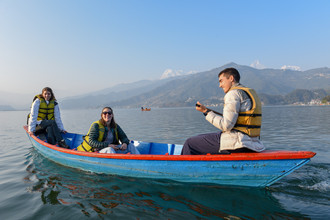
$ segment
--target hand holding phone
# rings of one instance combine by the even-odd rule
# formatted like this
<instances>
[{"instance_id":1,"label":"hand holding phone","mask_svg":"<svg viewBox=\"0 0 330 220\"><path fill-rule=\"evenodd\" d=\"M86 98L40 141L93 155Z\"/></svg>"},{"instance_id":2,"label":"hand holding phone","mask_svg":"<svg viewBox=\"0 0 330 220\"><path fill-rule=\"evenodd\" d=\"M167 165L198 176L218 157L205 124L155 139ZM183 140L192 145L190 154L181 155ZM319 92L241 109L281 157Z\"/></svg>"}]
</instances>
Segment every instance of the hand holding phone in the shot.
<instances>
[{"instance_id":1,"label":"hand holding phone","mask_svg":"<svg viewBox=\"0 0 330 220\"><path fill-rule=\"evenodd\" d=\"M208 108L207 109L204 105L204 109L195 109L202 112L206 109L209 111L211 111L215 113L216 114L223 116L223 114ZM197 103L196 102L196 107L201 107L201 105Z\"/></svg>"}]
</instances>

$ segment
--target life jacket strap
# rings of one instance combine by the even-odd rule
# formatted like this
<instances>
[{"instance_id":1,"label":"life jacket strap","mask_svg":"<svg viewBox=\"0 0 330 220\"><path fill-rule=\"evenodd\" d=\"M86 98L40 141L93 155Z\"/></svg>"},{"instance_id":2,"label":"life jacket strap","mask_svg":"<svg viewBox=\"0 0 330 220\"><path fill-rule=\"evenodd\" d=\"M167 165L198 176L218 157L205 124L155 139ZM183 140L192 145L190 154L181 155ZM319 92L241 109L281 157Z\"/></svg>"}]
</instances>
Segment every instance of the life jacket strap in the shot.
<instances>
[{"instance_id":1,"label":"life jacket strap","mask_svg":"<svg viewBox=\"0 0 330 220\"><path fill-rule=\"evenodd\" d=\"M239 116L245 116L256 117L260 117L263 115L261 114L252 114L240 113Z\"/></svg>"},{"instance_id":2,"label":"life jacket strap","mask_svg":"<svg viewBox=\"0 0 330 220\"><path fill-rule=\"evenodd\" d=\"M261 128L261 126L257 125L249 125L235 124L235 127L239 127L252 128Z\"/></svg>"},{"instance_id":3,"label":"life jacket strap","mask_svg":"<svg viewBox=\"0 0 330 220\"><path fill-rule=\"evenodd\" d=\"M93 152L93 147L90 146L89 143L87 143L86 138L85 140L86 136L90 136L89 135L85 135L84 137L83 135L83 143L82 141L81 146L85 151L86 152L90 152L87 150L86 149L83 144L85 142L91 147L91 151Z\"/></svg>"}]
</instances>

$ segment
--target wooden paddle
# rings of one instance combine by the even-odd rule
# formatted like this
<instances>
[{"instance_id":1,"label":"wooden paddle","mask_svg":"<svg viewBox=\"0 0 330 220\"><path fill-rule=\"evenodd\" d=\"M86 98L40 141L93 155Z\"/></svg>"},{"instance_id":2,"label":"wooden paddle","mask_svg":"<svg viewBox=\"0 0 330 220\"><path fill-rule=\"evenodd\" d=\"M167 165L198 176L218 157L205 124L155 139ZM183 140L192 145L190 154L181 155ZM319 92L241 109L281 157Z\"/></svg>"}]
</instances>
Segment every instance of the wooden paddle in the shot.
<instances>
[{"instance_id":1,"label":"wooden paddle","mask_svg":"<svg viewBox=\"0 0 330 220\"><path fill-rule=\"evenodd\" d=\"M206 108L206 109L215 113L216 114L223 116L223 114L208 108ZM199 107L200 107L200 105L196 103L196 106Z\"/></svg>"}]
</instances>

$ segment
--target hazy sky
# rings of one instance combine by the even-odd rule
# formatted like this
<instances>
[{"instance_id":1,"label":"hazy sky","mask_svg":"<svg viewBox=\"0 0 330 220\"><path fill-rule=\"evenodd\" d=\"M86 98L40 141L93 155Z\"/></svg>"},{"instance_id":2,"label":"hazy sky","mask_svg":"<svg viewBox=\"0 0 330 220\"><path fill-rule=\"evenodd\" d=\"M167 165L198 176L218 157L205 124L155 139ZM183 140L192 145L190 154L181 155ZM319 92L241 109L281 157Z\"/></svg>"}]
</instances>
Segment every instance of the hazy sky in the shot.
<instances>
[{"instance_id":1,"label":"hazy sky","mask_svg":"<svg viewBox=\"0 0 330 220\"><path fill-rule=\"evenodd\" d=\"M307 1L299 0L252 1L192 0L98 0L0 0L0 91L16 93L39 93L44 86L51 86L59 98L103 89L120 83L133 82L144 79L158 79L169 69L182 72L197 71L204 71L219 67L229 62L235 62L242 65L249 65L259 62L260 67L279 68L285 65L290 66L297 66L304 70L321 67L330 67L330 1L314 0Z\"/></svg>"}]
</instances>

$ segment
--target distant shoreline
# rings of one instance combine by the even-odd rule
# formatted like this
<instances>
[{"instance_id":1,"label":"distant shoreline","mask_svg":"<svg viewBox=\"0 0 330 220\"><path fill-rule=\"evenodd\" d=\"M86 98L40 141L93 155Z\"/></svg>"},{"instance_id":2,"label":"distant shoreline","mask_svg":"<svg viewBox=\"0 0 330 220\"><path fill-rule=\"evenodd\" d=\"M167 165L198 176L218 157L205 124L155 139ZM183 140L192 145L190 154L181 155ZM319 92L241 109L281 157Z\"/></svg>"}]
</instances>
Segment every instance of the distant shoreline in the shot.
<instances>
[{"instance_id":1,"label":"distant shoreline","mask_svg":"<svg viewBox=\"0 0 330 220\"><path fill-rule=\"evenodd\" d=\"M270 108L279 107L319 107L325 107L330 106L330 104L328 103L326 104L294 104L276 105L263 105L262 107ZM182 107L176 106L178 107L153 107L153 109L170 109L195 108L194 106L180 106ZM30 110L28 109L18 109L4 110L0 109L0 112L12 112L17 111L17 112L21 111L25 111L27 112ZM215 108L222 107L222 106L207 105L207 107ZM114 107L117 109L136 109L140 110L141 109L137 107L135 108L118 108ZM62 109L62 111L75 111L78 109ZM91 108L89 108L79 108L82 110L87 110ZM97 109L97 106L96 108L93 109Z\"/></svg>"}]
</instances>

